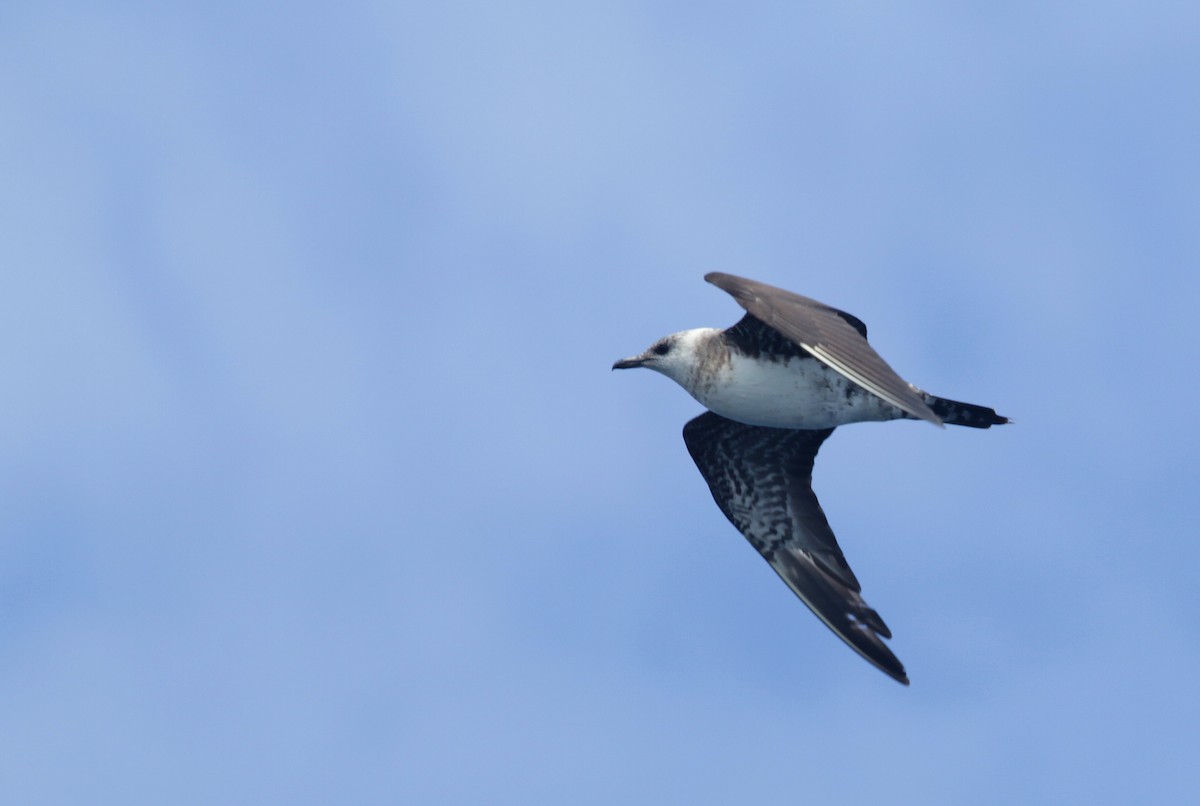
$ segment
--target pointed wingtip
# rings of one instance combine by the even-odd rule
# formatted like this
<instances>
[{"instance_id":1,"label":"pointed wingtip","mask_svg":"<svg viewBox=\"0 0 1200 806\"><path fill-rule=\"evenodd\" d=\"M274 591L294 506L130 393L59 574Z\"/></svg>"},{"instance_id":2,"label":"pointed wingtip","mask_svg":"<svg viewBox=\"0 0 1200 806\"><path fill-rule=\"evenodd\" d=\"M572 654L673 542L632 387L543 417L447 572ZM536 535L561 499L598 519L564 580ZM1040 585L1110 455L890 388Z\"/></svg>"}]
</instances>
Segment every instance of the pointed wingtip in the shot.
<instances>
[{"instance_id":1,"label":"pointed wingtip","mask_svg":"<svg viewBox=\"0 0 1200 806\"><path fill-rule=\"evenodd\" d=\"M748 282L744 279L724 272L709 272L704 275L705 281L716 286L729 293L733 293L731 286L739 282Z\"/></svg>"},{"instance_id":2,"label":"pointed wingtip","mask_svg":"<svg viewBox=\"0 0 1200 806\"><path fill-rule=\"evenodd\" d=\"M937 413L927 404L922 400L917 399L911 408L903 406L909 413L940 428L944 429L946 424L942 416ZM919 406L914 405L919 402Z\"/></svg>"},{"instance_id":3,"label":"pointed wingtip","mask_svg":"<svg viewBox=\"0 0 1200 806\"><path fill-rule=\"evenodd\" d=\"M858 653L867 660L880 671L893 680L906 687L911 686L906 670L901 662L893 655L891 658L891 663L884 662L884 658L878 657L871 657L860 651Z\"/></svg>"},{"instance_id":4,"label":"pointed wingtip","mask_svg":"<svg viewBox=\"0 0 1200 806\"><path fill-rule=\"evenodd\" d=\"M937 413L923 400L918 396L910 401L903 401L896 399L889 401L912 416L925 421L937 427L944 429L946 424L942 416Z\"/></svg>"}]
</instances>

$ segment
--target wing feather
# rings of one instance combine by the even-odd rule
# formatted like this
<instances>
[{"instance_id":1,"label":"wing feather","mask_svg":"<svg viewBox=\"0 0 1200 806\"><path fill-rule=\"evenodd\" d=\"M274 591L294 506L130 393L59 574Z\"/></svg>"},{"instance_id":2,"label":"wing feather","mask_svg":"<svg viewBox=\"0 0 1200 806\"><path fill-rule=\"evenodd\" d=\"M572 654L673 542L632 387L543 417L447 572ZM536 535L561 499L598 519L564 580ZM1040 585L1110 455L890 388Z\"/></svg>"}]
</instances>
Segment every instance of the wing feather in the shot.
<instances>
[{"instance_id":1,"label":"wing feather","mask_svg":"<svg viewBox=\"0 0 1200 806\"><path fill-rule=\"evenodd\" d=\"M683 434L687 447L720 509L773 568L786 584L831 630L868 661L901 683L909 684L902 664L882 641L892 635L883 620L860 596L861 587L846 561L811 488L811 470L818 449L833 430L787 430L745 425L708 411L686 424Z\"/></svg>"},{"instance_id":2,"label":"wing feather","mask_svg":"<svg viewBox=\"0 0 1200 806\"><path fill-rule=\"evenodd\" d=\"M867 342L865 325L855 317L807 297L752 280L718 272L706 274L705 279L733 296L740 306L763 323L790 339L816 358L845 377L912 416L942 426L943 422L925 402L921 393L901 378Z\"/></svg>"}]
</instances>

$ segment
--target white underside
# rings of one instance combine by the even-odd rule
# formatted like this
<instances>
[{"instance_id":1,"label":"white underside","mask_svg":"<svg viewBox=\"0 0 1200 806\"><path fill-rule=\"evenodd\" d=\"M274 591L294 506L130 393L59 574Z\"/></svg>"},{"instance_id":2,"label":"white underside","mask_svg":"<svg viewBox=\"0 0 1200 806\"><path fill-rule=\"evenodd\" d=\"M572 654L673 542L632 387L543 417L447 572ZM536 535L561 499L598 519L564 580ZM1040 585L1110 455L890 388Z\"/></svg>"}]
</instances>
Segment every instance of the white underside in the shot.
<instances>
[{"instance_id":1,"label":"white underside","mask_svg":"<svg viewBox=\"0 0 1200 806\"><path fill-rule=\"evenodd\" d=\"M816 359L789 359L785 362L758 361L734 354L713 375L685 384L685 388L705 407L722 416L751 425L798 429L824 429L855 422L898 419L904 415L898 408L863 389Z\"/></svg>"}]
</instances>

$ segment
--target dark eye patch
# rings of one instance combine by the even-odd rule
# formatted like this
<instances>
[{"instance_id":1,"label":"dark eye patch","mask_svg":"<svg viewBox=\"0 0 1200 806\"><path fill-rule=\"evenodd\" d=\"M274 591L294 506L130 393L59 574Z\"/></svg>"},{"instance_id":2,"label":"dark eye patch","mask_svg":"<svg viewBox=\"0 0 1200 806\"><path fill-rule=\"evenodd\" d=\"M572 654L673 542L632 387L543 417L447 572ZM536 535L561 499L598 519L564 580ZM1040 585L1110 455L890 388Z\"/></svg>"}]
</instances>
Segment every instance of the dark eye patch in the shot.
<instances>
[{"instance_id":1,"label":"dark eye patch","mask_svg":"<svg viewBox=\"0 0 1200 806\"><path fill-rule=\"evenodd\" d=\"M665 342L657 344L652 348L654 353L661 356L667 354L670 350L670 344Z\"/></svg>"}]
</instances>

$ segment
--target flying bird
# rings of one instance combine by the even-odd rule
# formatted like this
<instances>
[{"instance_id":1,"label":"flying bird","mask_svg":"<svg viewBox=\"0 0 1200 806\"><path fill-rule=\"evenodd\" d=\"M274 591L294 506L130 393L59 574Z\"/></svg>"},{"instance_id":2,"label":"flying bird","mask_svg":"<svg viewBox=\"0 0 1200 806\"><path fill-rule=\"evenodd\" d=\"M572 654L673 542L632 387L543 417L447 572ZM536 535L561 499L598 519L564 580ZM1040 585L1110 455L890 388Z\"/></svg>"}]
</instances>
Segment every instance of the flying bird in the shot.
<instances>
[{"instance_id":1,"label":"flying bird","mask_svg":"<svg viewBox=\"0 0 1200 806\"><path fill-rule=\"evenodd\" d=\"M614 362L613 369L649 368L675 381L709 410L685 424L682 437L721 511L820 620L862 657L899 682L909 685L905 668L883 640L893 636L881 617L862 599L860 583L846 561L811 486L812 467L819 448L836 427L855 422L909 419L979 428L1010 422L993 409L934 396L903 380L868 343L866 326L856 317L812 299L753 280L715 272L704 278L731 295L747 313L733 327L691 329L665 336L641 354Z\"/></svg>"}]
</instances>

